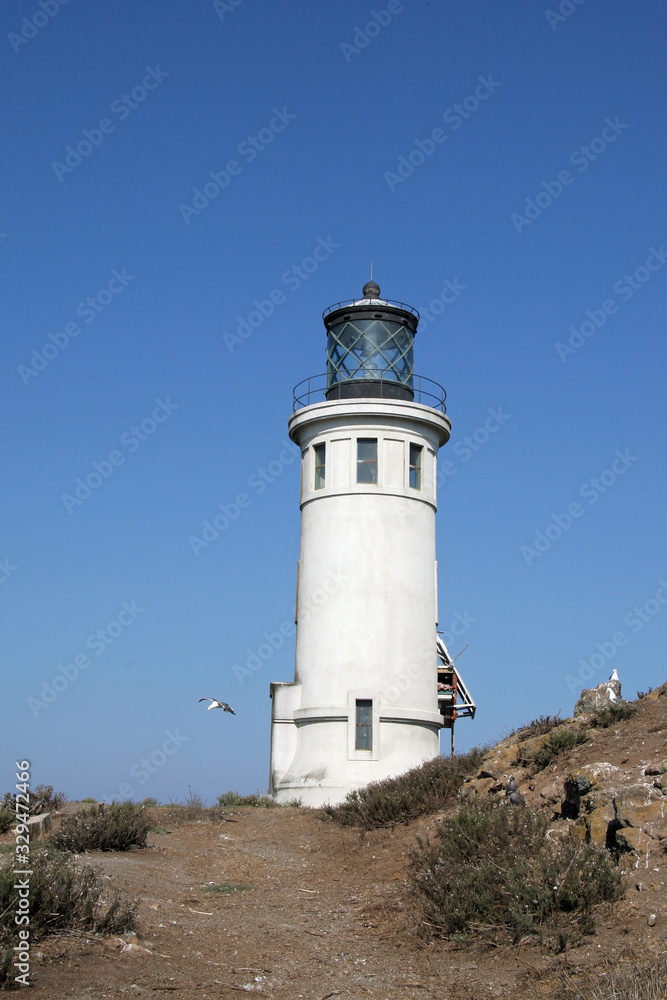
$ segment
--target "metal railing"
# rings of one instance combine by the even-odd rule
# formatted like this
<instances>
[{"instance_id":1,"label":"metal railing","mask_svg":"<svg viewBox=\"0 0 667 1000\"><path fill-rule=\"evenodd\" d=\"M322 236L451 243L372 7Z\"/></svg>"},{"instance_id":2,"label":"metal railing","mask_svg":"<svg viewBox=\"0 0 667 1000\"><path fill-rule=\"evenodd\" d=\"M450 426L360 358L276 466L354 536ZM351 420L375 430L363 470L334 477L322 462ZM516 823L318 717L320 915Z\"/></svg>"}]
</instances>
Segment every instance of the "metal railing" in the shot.
<instances>
[{"instance_id":1,"label":"metal railing","mask_svg":"<svg viewBox=\"0 0 667 1000\"><path fill-rule=\"evenodd\" d=\"M322 317L323 319L331 313L339 309L356 305L362 305L366 303L370 309L375 305L387 305L398 308L413 315L419 322L420 316L418 311L413 307L406 303L394 300L380 299L362 299L345 300L335 303L324 310Z\"/></svg>"},{"instance_id":2,"label":"metal railing","mask_svg":"<svg viewBox=\"0 0 667 1000\"><path fill-rule=\"evenodd\" d=\"M411 388L394 378L373 377L369 375L364 378L344 381L328 385L328 374L324 373L303 380L293 388L293 412L306 406L326 400L326 393L360 381L372 382L374 389L379 386L380 392L370 397L349 397L350 401L357 401L364 398L396 399L395 391L396 387ZM420 375L412 375L413 401L434 408L446 414L446 391L439 383Z\"/></svg>"}]
</instances>

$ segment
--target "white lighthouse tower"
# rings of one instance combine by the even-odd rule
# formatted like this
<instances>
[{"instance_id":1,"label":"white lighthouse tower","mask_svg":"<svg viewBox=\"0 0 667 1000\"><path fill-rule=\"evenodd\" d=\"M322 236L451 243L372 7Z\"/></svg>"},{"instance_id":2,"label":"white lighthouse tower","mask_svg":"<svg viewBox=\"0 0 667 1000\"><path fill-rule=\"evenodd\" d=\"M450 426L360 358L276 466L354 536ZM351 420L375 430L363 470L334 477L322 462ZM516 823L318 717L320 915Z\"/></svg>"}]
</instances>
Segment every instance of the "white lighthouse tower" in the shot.
<instances>
[{"instance_id":1,"label":"white lighthouse tower","mask_svg":"<svg viewBox=\"0 0 667 1000\"><path fill-rule=\"evenodd\" d=\"M439 710L436 635L438 613L435 535L437 452L449 440L451 425L445 413L445 392L440 385L413 373L413 343L420 315L410 306L381 298L379 286L371 280L363 288L363 298L335 304L322 314L327 333L327 373L297 385L288 432L302 453L301 500L301 541L297 577L295 678L291 683L271 683L272 710L270 791L279 802L297 798L310 807L341 801L350 790L405 771L437 755L443 716Z\"/></svg>"}]
</instances>

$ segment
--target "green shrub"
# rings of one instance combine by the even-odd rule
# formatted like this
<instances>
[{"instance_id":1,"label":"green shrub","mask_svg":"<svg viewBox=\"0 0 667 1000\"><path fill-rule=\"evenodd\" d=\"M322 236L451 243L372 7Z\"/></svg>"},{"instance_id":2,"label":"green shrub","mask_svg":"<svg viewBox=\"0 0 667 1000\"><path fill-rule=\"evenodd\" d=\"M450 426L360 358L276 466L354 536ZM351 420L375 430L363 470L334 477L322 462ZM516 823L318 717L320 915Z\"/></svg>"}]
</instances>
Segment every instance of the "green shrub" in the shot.
<instances>
[{"instance_id":1,"label":"green shrub","mask_svg":"<svg viewBox=\"0 0 667 1000\"><path fill-rule=\"evenodd\" d=\"M611 703L602 709L597 710L592 716L591 721L591 725L601 728L607 728L621 721L627 720L637 714L638 708L629 704L615 704Z\"/></svg>"},{"instance_id":2,"label":"green shrub","mask_svg":"<svg viewBox=\"0 0 667 1000\"><path fill-rule=\"evenodd\" d=\"M141 807L131 803L122 803L109 806L99 805L66 818L62 822L59 829L51 836L51 844L55 849L79 853L95 850L106 851L125 851L133 847L145 847L147 835L153 822Z\"/></svg>"},{"instance_id":3,"label":"green shrub","mask_svg":"<svg viewBox=\"0 0 667 1000\"><path fill-rule=\"evenodd\" d=\"M588 733L580 730L576 731L564 726L551 731L537 747L530 750L520 748L517 757L517 764L524 767L533 767L540 771L546 767L561 754L585 742L588 738Z\"/></svg>"},{"instance_id":4,"label":"green shrub","mask_svg":"<svg viewBox=\"0 0 667 1000\"><path fill-rule=\"evenodd\" d=\"M473 934L516 942L528 935L550 940L559 949L595 927L593 909L597 903L619 899L623 892L620 876L606 851L574 840L558 845L545 838L548 817L533 813L528 807L514 808L505 803L474 800L463 805L457 814L438 825L435 844L420 844L411 857L411 884L423 918L422 924L430 935L461 939Z\"/></svg>"},{"instance_id":5,"label":"green shrub","mask_svg":"<svg viewBox=\"0 0 667 1000\"><path fill-rule=\"evenodd\" d=\"M138 902L130 903L117 893L109 895L107 883L90 866L78 867L69 856L46 849L30 855L29 905L31 941L36 941L51 933L78 929L101 933L120 933L133 928ZM15 918L17 907L18 891L14 888L17 878L13 859L0 868L0 988L8 989L13 985L12 952L17 940Z\"/></svg>"},{"instance_id":6,"label":"green shrub","mask_svg":"<svg viewBox=\"0 0 667 1000\"><path fill-rule=\"evenodd\" d=\"M321 818L333 821L345 826L357 826L368 830L408 822L418 816L437 811L454 801L466 777L478 769L483 758L484 748L476 748L465 754L448 757L437 757L400 776L373 783L349 793L344 802L336 806L324 806L320 812Z\"/></svg>"},{"instance_id":7,"label":"green shrub","mask_svg":"<svg viewBox=\"0 0 667 1000\"><path fill-rule=\"evenodd\" d=\"M264 808L273 808L277 806L277 802L272 797L258 793L244 796L235 791L229 791L219 796L217 800L217 806L222 809L246 806ZM298 801L300 805L300 800L294 800L289 804L294 804Z\"/></svg>"},{"instance_id":8,"label":"green shrub","mask_svg":"<svg viewBox=\"0 0 667 1000\"><path fill-rule=\"evenodd\" d=\"M12 825L14 821L14 813L12 809L6 808L5 809L4 804L0 807L0 834L6 833Z\"/></svg>"}]
</instances>

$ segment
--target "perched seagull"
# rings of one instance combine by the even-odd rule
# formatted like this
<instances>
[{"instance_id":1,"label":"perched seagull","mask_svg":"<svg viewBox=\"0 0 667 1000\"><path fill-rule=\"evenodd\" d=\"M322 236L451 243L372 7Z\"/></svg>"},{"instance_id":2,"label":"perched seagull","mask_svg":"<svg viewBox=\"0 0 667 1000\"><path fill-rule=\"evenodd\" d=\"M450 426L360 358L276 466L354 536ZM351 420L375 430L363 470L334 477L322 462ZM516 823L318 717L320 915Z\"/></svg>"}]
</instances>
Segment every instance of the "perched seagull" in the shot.
<instances>
[{"instance_id":1,"label":"perched seagull","mask_svg":"<svg viewBox=\"0 0 667 1000\"><path fill-rule=\"evenodd\" d=\"M521 805L525 804L525 800L517 786L513 776L509 780L506 789L506 795L511 803L514 805Z\"/></svg>"},{"instance_id":2,"label":"perched seagull","mask_svg":"<svg viewBox=\"0 0 667 1000\"><path fill-rule=\"evenodd\" d=\"M222 708L226 712L233 714L235 713L232 707L228 704L224 702L211 698L202 698L198 701L209 701L212 703L208 706L207 711L209 711L212 709Z\"/></svg>"},{"instance_id":3,"label":"perched seagull","mask_svg":"<svg viewBox=\"0 0 667 1000\"><path fill-rule=\"evenodd\" d=\"M611 681L619 681L619 677L616 669L615 667L609 679Z\"/></svg>"}]
</instances>

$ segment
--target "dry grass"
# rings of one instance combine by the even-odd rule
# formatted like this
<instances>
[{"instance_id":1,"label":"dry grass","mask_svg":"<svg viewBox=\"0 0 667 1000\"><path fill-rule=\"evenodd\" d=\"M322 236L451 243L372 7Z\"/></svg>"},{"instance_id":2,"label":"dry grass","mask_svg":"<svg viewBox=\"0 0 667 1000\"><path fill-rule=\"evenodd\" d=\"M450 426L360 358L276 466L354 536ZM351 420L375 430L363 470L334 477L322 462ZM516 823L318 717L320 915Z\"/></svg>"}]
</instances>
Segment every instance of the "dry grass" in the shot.
<instances>
[{"instance_id":1,"label":"dry grass","mask_svg":"<svg viewBox=\"0 0 667 1000\"><path fill-rule=\"evenodd\" d=\"M542 715L516 731L517 737L519 741L524 741L532 737L538 736L547 735L555 728L563 724L563 722L558 713L554 715Z\"/></svg>"},{"instance_id":2,"label":"dry grass","mask_svg":"<svg viewBox=\"0 0 667 1000\"><path fill-rule=\"evenodd\" d=\"M642 955L619 965L608 963L602 968L576 977L569 973L563 973L557 994L553 993L553 1000L596 1000L663 1000L667 995L667 956L663 955L649 959Z\"/></svg>"}]
</instances>

